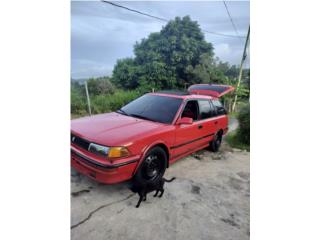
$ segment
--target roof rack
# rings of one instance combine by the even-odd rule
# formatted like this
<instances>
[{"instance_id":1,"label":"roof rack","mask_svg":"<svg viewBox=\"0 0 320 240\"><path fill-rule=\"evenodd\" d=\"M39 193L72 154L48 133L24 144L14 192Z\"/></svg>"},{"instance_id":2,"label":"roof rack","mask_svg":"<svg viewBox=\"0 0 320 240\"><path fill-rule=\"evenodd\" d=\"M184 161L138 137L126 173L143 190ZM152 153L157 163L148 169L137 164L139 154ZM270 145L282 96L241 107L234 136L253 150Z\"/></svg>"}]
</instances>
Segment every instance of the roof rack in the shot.
<instances>
[{"instance_id":1,"label":"roof rack","mask_svg":"<svg viewBox=\"0 0 320 240\"><path fill-rule=\"evenodd\" d=\"M157 93L169 94L173 95L177 95L181 96L190 95L190 93L186 91L174 90L164 90L162 91L158 91Z\"/></svg>"}]
</instances>

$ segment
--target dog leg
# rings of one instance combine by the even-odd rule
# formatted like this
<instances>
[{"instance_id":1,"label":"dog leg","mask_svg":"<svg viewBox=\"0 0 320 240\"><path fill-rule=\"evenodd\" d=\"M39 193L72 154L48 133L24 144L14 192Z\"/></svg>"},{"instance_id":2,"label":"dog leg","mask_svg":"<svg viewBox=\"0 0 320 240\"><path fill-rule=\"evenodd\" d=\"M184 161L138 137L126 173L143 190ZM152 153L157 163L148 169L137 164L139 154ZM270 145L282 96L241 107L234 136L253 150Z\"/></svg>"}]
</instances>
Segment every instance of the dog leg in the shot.
<instances>
[{"instance_id":1,"label":"dog leg","mask_svg":"<svg viewBox=\"0 0 320 240\"><path fill-rule=\"evenodd\" d=\"M164 192L164 189L160 190L161 194L160 192L159 198L161 198Z\"/></svg>"},{"instance_id":2,"label":"dog leg","mask_svg":"<svg viewBox=\"0 0 320 240\"><path fill-rule=\"evenodd\" d=\"M159 191L160 190L156 190L156 194L155 192L154 197L156 197Z\"/></svg>"},{"instance_id":3,"label":"dog leg","mask_svg":"<svg viewBox=\"0 0 320 240\"><path fill-rule=\"evenodd\" d=\"M140 208L139 207L142 201L143 197L144 196L139 194L139 200L136 206L136 208Z\"/></svg>"}]
</instances>

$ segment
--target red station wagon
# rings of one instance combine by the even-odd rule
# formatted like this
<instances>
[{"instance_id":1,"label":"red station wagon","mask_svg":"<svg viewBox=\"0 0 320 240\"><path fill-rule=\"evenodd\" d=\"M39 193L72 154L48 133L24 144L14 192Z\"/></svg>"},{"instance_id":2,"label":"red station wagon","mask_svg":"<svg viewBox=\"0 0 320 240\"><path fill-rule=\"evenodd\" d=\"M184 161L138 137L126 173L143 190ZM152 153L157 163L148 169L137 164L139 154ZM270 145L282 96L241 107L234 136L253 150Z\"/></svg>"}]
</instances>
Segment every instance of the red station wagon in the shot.
<instances>
[{"instance_id":1,"label":"red station wagon","mask_svg":"<svg viewBox=\"0 0 320 240\"><path fill-rule=\"evenodd\" d=\"M218 99L223 95L233 90L232 86L207 84L197 84L190 87L187 92L168 92L148 93L131 102L115 112L103 114L72 120L71 125L71 164L73 168L96 181L108 184L116 183L131 179L144 183L154 181L162 177L166 169L177 160L203 148L209 147L214 152L218 151L223 135L228 131L228 118L225 110Z\"/></svg>"}]
</instances>

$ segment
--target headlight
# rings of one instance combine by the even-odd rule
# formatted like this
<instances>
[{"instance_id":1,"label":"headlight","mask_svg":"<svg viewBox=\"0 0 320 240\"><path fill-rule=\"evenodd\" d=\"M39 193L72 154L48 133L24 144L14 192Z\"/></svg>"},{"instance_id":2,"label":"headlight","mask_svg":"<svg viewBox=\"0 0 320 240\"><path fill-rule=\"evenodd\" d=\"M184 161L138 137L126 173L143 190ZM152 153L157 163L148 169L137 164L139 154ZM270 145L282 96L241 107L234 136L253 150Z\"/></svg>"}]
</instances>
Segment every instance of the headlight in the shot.
<instances>
[{"instance_id":1,"label":"headlight","mask_svg":"<svg viewBox=\"0 0 320 240\"><path fill-rule=\"evenodd\" d=\"M90 143L88 150L93 153L98 155L110 158L116 158L129 156L130 153L126 147L108 147L100 145L94 143Z\"/></svg>"},{"instance_id":2,"label":"headlight","mask_svg":"<svg viewBox=\"0 0 320 240\"><path fill-rule=\"evenodd\" d=\"M98 155L100 155L106 157L108 156L109 148L109 147L99 145L94 143L90 143L89 148L88 146L88 151L89 151Z\"/></svg>"},{"instance_id":3,"label":"headlight","mask_svg":"<svg viewBox=\"0 0 320 240\"><path fill-rule=\"evenodd\" d=\"M110 158L114 158L123 157L129 156L130 153L129 152L127 148L125 147L110 147L108 154L109 159Z\"/></svg>"}]
</instances>

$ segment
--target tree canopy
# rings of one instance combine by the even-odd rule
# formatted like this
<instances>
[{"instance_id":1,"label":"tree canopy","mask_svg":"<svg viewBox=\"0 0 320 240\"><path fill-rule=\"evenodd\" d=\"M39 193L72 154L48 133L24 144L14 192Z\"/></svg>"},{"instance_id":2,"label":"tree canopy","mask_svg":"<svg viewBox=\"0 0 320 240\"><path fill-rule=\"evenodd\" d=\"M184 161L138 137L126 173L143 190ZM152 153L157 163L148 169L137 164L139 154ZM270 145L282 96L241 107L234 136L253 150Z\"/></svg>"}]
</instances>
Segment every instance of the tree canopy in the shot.
<instances>
[{"instance_id":1,"label":"tree canopy","mask_svg":"<svg viewBox=\"0 0 320 240\"><path fill-rule=\"evenodd\" d=\"M160 89L171 88L181 88L196 83L223 83L224 73L217 65L214 56L213 48L212 44L206 41L198 23L191 20L189 16L182 17L184 18L177 17L162 28L161 32L152 33L147 37L138 42L134 46L134 57L119 60L114 68L112 77L113 83L120 87L127 89L134 89L140 87L144 87Z\"/></svg>"}]
</instances>

